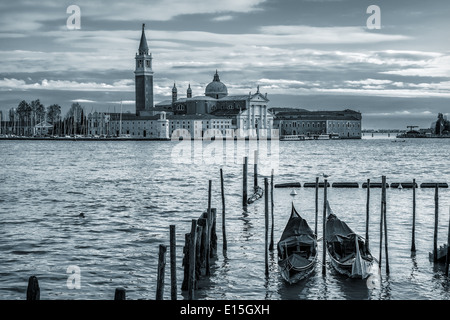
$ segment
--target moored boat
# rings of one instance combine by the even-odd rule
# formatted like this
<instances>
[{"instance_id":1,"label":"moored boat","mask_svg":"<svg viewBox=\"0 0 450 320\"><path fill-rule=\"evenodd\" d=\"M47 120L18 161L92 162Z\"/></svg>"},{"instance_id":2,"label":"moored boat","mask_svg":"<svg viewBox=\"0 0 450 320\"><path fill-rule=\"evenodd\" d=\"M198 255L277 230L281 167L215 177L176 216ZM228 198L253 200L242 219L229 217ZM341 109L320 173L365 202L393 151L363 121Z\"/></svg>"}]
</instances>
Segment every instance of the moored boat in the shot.
<instances>
[{"instance_id":1,"label":"moored boat","mask_svg":"<svg viewBox=\"0 0 450 320\"><path fill-rule=\"evenodd\" d=\"M300 216L292 203L291 214L280 239L277 245L278 257L278 264L279 270L283 278L290 284L295 283L307 277L314 269L317 262L317 238L313 231L309 226L305 219Z\"/></svg>"},{"instance_id":2,"label":"moored boat","mask_svg":"<svg viewBox=\"0 0 450 320\"><path fill-rule=\"evenodd\" d=\"M327 203L327 208L328 214L325 229L325 233L326 249L332 265L336 271L351 278L360 278L364 279L371 275L374 264L376 261L371 254L366 242L364 238L357 234L344 222L339 219L333 212L328 202Z\"/></svg>"},{"instance_id":3,"label":"moored boat","mask_svg":"<svg viewBox=\"0 0 450 320\"><path fill-rule=\"evenodd\" d=\"M264 192L263 188L256 186L254 189L254 193L247 199L247 203L250 204L254 202L263 196Z\"/></svg>"},{"instance_id":4,"label":"moored boat","mask_svg":"<svg viewBox=\"0 0 450 320\"><path fill-rule=\"evenodd\" d=\"M280 141L302 141L306 139L307 138L303 135L283 135L280 137Z\"/></svg>"}]
</instances>

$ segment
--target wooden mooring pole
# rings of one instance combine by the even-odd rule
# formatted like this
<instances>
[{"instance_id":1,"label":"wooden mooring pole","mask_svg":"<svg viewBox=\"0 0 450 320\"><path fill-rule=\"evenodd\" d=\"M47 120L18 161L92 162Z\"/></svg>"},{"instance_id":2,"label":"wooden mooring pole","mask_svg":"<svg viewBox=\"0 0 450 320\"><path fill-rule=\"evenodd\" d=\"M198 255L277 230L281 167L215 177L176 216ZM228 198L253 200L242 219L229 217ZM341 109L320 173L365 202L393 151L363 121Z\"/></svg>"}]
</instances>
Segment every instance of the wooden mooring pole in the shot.
<instances>
[{"instance_id":1,"label":"wooden mooring pole","mask_svg":"<svg viewBox=\"0 0 450 320\"><path fill-rule=\"evenodd\" d=\"M163 300L164 292L164 280L165 270L166 260L165 256L166 254L167 248L165 245L161 244L159 246L159 255L158 266L157 283L156 296L156 300Z\"/></svg>"},{"instance_id":2,"label":"wooden mooring pole","mask_svg":"<svg viewBox=\"0 0 450 320\"><path fill-rule=\"evenodd\" d=\"M225 203L224 184L223 171L221 167L220 171L221 185L222 206L222 225L223 245L223 249L224 255L227 250L227 244L226 231L226 227L225 220L226 222L225 215Z\"/></svg>"},{"instance_id":3,"label":"wooden mooring pole","mask_svg":"<svg viewBox=\"0 0 450 320\"><path fill-rule=\"evenodd\" d=\"M208 207L206 217L207 230L206 247L206 275L209 276L210 274L210 266L211 246L211 230L212 224L211 226L212 216L211 207L212 187L212 180L209 180L208 199Z\"/></svg>"},{"instance_id":4,"label":"wooden mooring pole","mask_svg":"<svg viewBox=\"0 0 450 320\"><path fill-rule=\"evenodd\" d=\"M190 256L189 254L190 242L190 238L191 234L186 232L185 237L185 244L183 248L183 256L182 265L184 268L182 285L181 286L181 290L183 291L187 291L188 289L189 275L189 260Z\"/></svg>"},{"instance_id":5,"label":"wooden mooring pole","mask_svg":"<svg viewBox=\"0 0 450 320\"><path fill-rule=\"evenodd\" d=\"M114 300L126 300L126 292L125 288L119 287L121 288L116 288L115 291Z\"/></svg>"},{"instance_id":6,"label":"wooden mooring pole","mask_svg":"<svg viewBox=\"0 0 450 320\"><path fill-rule=\"evenodd\" d=\"M437 262L438 258L437 240L438 236L438 226L439 206L439 199L438 184L436 184L435 189L435 219L434 232L433 257L434 262Z\"/></svg>"},{"instance_id":7,"label":"wooden mooring pole","mask_svg":"<svg viewBox=\"0 0 450 320\"><path fill-rule=\"evenodd\" d=\"M258 186L258 152L256 149L254 152L254 189L255 191Z\"/></svg>"},{"instance_id":8,"label":"wooden mooring pole","mask_svg":"<svg viewBox=\"0 0 450 320\"><path fill-rule=\"evenodd\" d=\"M176 240L175 225L170 225L170 258L171 280L171 300L177 300L177 286L176 265Z\"/></svg>"},{"instance_id":9,"label":"wooden mooring pole","mask_svg":"<svg viewBox=\"0 0 450 320\"><path fill-rule=\"evenodd\" d=\"M267 277L269 274L268 249L268 230L269 218L268 199L269 195L268 188L268 180L266 177L264 181L265 193L265 273Z\"/></svg>"},{"instance_id":10,"label":"wooden mooring pole","mask_svg":"<svg viewBox=\"0 0 450 320\"><path fill-rule=\"evenodd\" d=\"M327 179L324 179L324 198L323 217L323 230L322 235L323 233L323 247L322 252L323 250L322 261L322 274L325 275L326 273L326 237L325 230L327 214Z\"/></svg>"},{"instance_id":11,"label":"wooden mooring pole","mask_svg":"<svg viewBox=\"0 0 450 320\"><path fill-rule=\"evenodd\" d=\"M317 238L318 230L318 217L319 205L318 201L319 185L319 177L316 177L315 188L315 234Z\"/></svg>"},{"instance_id":12,"label":"wooden mooring pole","mask_svg":"<svg viewBox=\"0 0 450 320\"><path fill-rule=\"evenodd\" d=\"M40 289L37 277L35 276L30 276L29 278L28 285L27 289L26 300L40 300Z\"/></svg>"},{"instance_id":13,"label":"wooden mooring pole","mask_svg":"<svg viewBox=\"0 0 450 320\"><path fill-rule=\"evenodd\" d=\"M273 198L274 180L274 169L272 169L271 174L271 196L270 194L271 201L271 238L269 248L269 250L274 250L274 202Z\"/></svg>"},{"instance_id":14,"label":"wooden mooring pole","mask_svg":"<svg viewBox=\"0 0 450 320\"><path fill-rule=\"evenodd\" d=\"M382 263L382 252L383 234L383 230L384 210L384 197L386 190L385 176L382 176L382 186L381 203L381 207L380 226L380 230L379 257L379 268L381 271Z\"/></svg>"},{"instance_id":15,"label":"wooden mooring pole","mask_svg":"<svg viewBox=\"0 0 450 320\"><path fill-rule=\"evenodd\" d=\"M191 228L191 230L189 242L189 265L188 288L188 297L189 301L194 299L194 294L196 279L196 243L196 237L197 221L196 219L192 219Z\"/></svg>"},{"instance_id":16,"label":"wooden mooring pole","mask_svg":"<svg viewBox=\"0 0 450 320\"><path fill-rule=\"evenodd\" d=\"M366 232L365 236L366 240L366 246L368 249L369 245L369 221L370 195L370 179L367 179L367 190L366 209Z\"/></svg>"},{"instance_id":17,"label":"wooden mooring pole","mask_svg":"<svg viewBox=\"0 0 450 320\"><path fill-rule=\"evenodd\" d=\"M449 222L448 233L447 246L447 250L445 266L445 273L448 278L449 269L450 259L450 205L449 207Z\"/></svg>"},{"instance_id":18,"label":"wooden mooring pole","mask_svg":"<svg viewBox=\"0 0 450 320\"><path fill-rule=\"evenodd\" d=\"M247 207L248 196L247 191L247 180L248 162L248 157L244 157L243 172L243 188L242 199L242 203L244 207Z\"/></svg>"},{"instance_id":19,"label":"wooden mooring pole","mask_svg":"<svg viewBox=\"0 0 450 320\"><path fill-rule=\"evenodd\" d=\"M386 274L389 274L390 270L389 265L388 244L387 224L387 218L386 214L387 210L386 191L386 178L384 175L383 178L382 182L384 187L383 200L383 209L384 225L385 245L386 266Z\"/></svg>"},{"instance_id":20,"label":"wooden mooring pole","mask_svg":"<svg viewBox=\"0 0 450 320\"><path fill-rule=\"evenodd\" d=\"M412 238L411 251L414 252L416 251L415 240L415 230L416 212L416 183L414 178L413 180L413 210L412 231Z\"/></svg>"}]
</instances>

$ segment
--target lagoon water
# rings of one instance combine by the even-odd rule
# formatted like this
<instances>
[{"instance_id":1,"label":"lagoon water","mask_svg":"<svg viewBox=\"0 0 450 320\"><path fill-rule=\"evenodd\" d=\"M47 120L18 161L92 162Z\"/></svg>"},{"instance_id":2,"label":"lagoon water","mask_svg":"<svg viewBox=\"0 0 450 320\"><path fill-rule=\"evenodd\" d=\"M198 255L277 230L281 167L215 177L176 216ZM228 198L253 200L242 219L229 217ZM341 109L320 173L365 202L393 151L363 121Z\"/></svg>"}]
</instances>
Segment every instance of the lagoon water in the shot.
<instances>
[{"instance_id":1,"label":"lagoon water","mask_svg":"<svg viewBox=\"0 0 450 320\"><path fill-rule=\"evenodd\" d=\"M412 189L387 189L387 220L390 273L386 275L384 244L381 273L369 284L364 280L352 280L339 275L326 263L326 276L322 274L321 263L310 277L294 285L285 284L278 272L276 250L269 252L269 276L265 277L264 248L265 231L264 198L242 209L242 156L246 149L252 157L252 146L240 145L224 151L236 154L234 161L218 161L209 164L187 161L173 152L178 142L110 141L0 141L0 300L25 300L28 278L32 275L38 276L42 300L112 300L117 287L127 288L127 299L155 299L159 244L169 245L169 225L176 225L178 296L179 301L188 297L180 288L183 277L182 259L185 233L190 232L191 220L197 218L208 206L208 180L212 180L212 207L217 208L217 225L218 243L217 258L213 260L210 278L203 278L195 299L251 300L255 299L292 300L300 299L317 300L361 299L366 300L447 300L450 296L449 287L443 265L430 262L428 256L433 247L434 217L435 208L434 189L417 188L416 253L411 255L412 207ZM450 182L450 139L409 139L398 141L393 137L365 137L359 140L301 141L280 141L277 149L272 150L274 158L260 165L259 185L264 186L264 177L270 177L271 167L275 167L274 183L295 182L314 182L317 174L329 174L328 182L359 182L359 189L328 188L327 197L334 212L354 230L364 236L366 217L366 189L360 187L364 181L379 182L384 174L389 182ZM289 217L292 202L313 229L315 221L315 189L300 187L295 197L290 195L291 189L274 188L274 236L275 246ZM372 254L378 259L381 189L372 188L370 192L370 212L369 237ZM439 215L438 246L446 242L449 222L450 190L442 187L439 191ZM220 188L220 167L224 171L228 252L222 251L222 208ZM79 289L68 289L69 266L78 266L80 271ZM318 237L322 236L323 188L319 193ZM167 260L165 299L170 299L170 264ZM253 181L253 165L249 164L249 194ZM319 257L321 262L323 247L319 245ZM204 151L208 143L203 141ZM83 211L85 218L78 217Z\"/></svg>"}]
</instances>

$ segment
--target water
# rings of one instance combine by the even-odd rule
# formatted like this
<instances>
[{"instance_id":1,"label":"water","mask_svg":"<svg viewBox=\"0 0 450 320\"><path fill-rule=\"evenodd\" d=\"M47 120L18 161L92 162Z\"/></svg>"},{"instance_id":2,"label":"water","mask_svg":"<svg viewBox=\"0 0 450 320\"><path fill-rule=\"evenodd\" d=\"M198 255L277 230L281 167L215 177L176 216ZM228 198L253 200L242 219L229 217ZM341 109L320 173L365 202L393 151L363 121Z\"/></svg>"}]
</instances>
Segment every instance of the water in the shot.
<instances>
[{"instance_id":1,"label":"water","mask_svg":"<svg viewBox=\"0 0 450 320\"><path fill-rule=\"evenodd\" d=\"M213 188L212 206L217 208L218 254L211 267L211 277L202 279L196 299L270 299L274 300L287 299L329 300L344 299L401 300L405 299L444 300L449 299L449 288L443 266L430 262L427 255L433 249L434 215L434 189L417 189L416 255L411 255L412 203L412 190L387 189L387 210L390 274L385 273L385 256L383 243L383 268L374 285L368 286L366 281L347 279L337 274L328 263L325 278L319 264L312 276L294 285L285 284L277 271L276 250L269 253L269 277L265 278L264 249L264 199L259 200L243 211L241 203L242 181L242 163L223 164L226 198L226 221L228 248L225 257L222 251L220 177L220 165L178 164L170 157L175 143L127 141L119 142L80 141L0 141L0 253L0 299L7 300L25 299L28 277L37 275L41 289L41 299L72 299L113 300L115 287L125 287L128 299L155 299L159 244L169 245L169 225L176 224L177 246L177 273L179 288L183 279L182 257L184 234L190 231L191 219L198 218L207 206L208 180L212 178ZM279 164L273 182L314 182L318 173L326 173L330 182L379 182L384 174L389 182L415 181L419 182L450 182L450 139L416 139L395 143L390 139L363 139L351 141L324 141L280 142ZM314 227L315 189L301 187L295 197L289 196L291 189L274 189L274 240L276 244L289 217L292 200L301 215ZM335 213L355 231L365 235L366 189L328 188L328 199ZM370 246L373 256L379 257L379 229L381 189L371 189L370 206ZM439 189L439 217L438 246L447 241L450 198L449 189ZM81 274L79 289L68 289L68 266L79 266ZM322 221L323 189L319 194L319 237L322 237ZM167 263L165 299L170 299L170 267ZM253 166L249 165L249 187L252 183ZM188 297L178 288L179 300ZM82 211L86 218L78 217ZM319 258L323 256L319 245ZM263 176L258 183L263 186Z\"/></svg>"}]
</instances>

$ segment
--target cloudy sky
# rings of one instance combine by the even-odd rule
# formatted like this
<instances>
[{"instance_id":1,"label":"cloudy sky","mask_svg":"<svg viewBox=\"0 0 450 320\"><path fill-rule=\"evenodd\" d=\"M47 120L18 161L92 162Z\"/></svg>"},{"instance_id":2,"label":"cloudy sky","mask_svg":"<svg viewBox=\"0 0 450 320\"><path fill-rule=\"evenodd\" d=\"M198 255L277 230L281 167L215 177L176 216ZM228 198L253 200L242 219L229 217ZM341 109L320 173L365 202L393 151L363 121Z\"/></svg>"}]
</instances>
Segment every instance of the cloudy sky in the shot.
<instances>
[{"instance_id":1,"label":"cloudy sky","mask_svg":"<svg viewBox=\"0 0 450 320\"><path fill-rule=\"evenodd\" d=\"M40 99L44 105L61 104L64 114L73 102L78 102L88 111L119 111L122 100L124 110L134 111L134 58L139 45L142 23L146 23L146 35L153 59L155 102L169 99L174 81L177 85L179 96L184 96L189 82L194 95L203 95L205 86L211 81L216 69L231 94L255 92L258 84L263 93L267 92L271 107L298 107L313 110L337 110L348 108L363 112L363 128L404 128L408 125L429 126L439 112L450 115L450 2L446 0L370 0L234 0L228 1L188 0L81 1L17 0L0 2L0 110L5 112L23 100ZM77 5L81 10L79 31L68 28L67 21L71 14L66 11L70 5ZM373 14L366 12L369 5L379 5L381 29L368 29L367 20Z\"/></svg>"}]
</instances>

